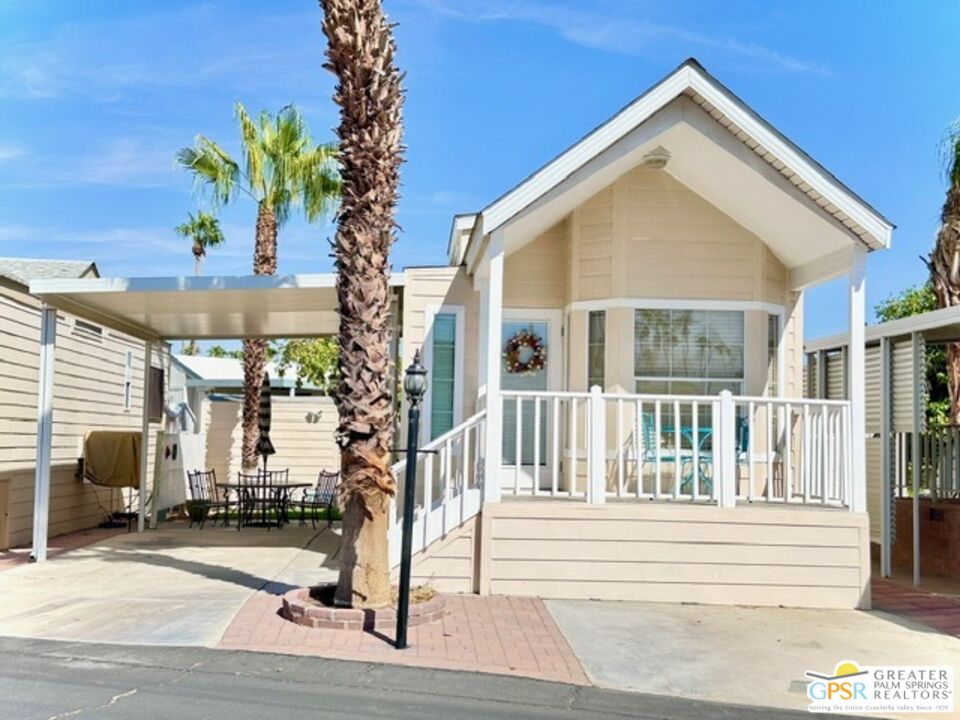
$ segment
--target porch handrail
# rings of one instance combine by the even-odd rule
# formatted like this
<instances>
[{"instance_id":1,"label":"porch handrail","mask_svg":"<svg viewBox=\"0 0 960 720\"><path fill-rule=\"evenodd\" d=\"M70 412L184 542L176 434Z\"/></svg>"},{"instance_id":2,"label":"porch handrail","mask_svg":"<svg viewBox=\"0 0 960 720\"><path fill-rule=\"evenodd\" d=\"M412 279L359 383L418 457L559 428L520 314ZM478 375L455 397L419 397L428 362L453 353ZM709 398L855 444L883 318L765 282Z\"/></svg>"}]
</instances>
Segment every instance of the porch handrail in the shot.
<instances>
[{"instance_id":1,"label":"porch handrail","mask_svg":"<svg viewBox=\"0 0 960 720\"><path fill-rule=\"evenodd\" d=\"M602 392L596 387L590 391L500 390L503 405L513 418L504 429L506 443L501 471L501 492L510 495L549 495L602 503L607 498L708 502L729 507L740 501L851 507L853 474L851 401L742 395L723 391L716 395L672 395L648 393Z\"/></svg>"},{"instance_id":2,"label":"porch handrail","mask_svg":"<svg viewBox=\"0 0 960 720\"><path fill-rule=\"evenodd\" d=\"M486 409L483 409L455 427L426 444L413 461L417 464L418 498L414 513L413 540L413 552L417 553L477 515L480 509L484 469L483 458ZM397 479L397 493L390 499L388 541L391 568L399 564L402 527L402 507L398 501L402 496L402 489L408 457L395 462L391 469Z\"/></svg>"}]
</instances>

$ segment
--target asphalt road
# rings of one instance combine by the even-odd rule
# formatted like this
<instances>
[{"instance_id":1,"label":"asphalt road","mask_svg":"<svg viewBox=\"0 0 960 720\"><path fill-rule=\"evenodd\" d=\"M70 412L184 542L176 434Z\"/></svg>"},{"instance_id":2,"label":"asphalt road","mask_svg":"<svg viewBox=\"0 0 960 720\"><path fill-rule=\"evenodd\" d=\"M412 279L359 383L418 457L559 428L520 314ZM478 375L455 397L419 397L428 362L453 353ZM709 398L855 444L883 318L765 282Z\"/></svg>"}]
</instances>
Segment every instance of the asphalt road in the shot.
<instances>
[{"instance_id":1,"label":"asphalt road","mask_svg":"<svg viewBox=\"0 0 960 720\"><path fill-rule=\"evenodd\" d=\"M548 719L638 718L668 720L773 720L812 717L804 713L708 703L491 675L410 668L377 664L193 648L100 645L6 638L0 638L0 717L4 720L118 719L173 720L298 720L302 719L433 718L470 720L511 718Z\"/></svg>"}]
</instances>

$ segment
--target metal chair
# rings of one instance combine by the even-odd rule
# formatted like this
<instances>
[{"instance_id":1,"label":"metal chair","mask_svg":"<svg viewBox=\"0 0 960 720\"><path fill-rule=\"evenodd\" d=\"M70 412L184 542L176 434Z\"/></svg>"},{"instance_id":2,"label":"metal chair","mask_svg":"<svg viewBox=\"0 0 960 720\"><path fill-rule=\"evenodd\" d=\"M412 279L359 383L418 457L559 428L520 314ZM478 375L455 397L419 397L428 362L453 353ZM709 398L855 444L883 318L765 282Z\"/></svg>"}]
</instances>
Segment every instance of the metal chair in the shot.
<instances>
[{"instance_id":1,"label":"metal chair","mask_svg":"<svg viewBox=\"0 0 960 720\"><path fill-rule=\"evenodd\" d=\"M206 508L200 519L200 529L202 530L212 510L216 510L218 514L223 510L224 518L223 522L224 526L229 526L229 512L234 503L231 502L228 495L221 497L217 487L215 470L204 471L196 470L188 472L188 483L190 494L190 499L193 503ZM189 528L193 526L196 521L195 515L191 512Z\"/></svg>"},{"instance_id":2,"label":"metal chair","mask_svg":"<svg viewBox=\"0 0 960 720\"><path fill-rule=\"evenodd\" d=\"M238 526L263 526L268 528L272 526L282 527L285 489L288 470L279 471L258 471L254 474L239 473L238 478L240 501L240 520Z\"/></svg>"},{"instance_id":3,"label":"metal chair","mask_svg":"<svg viewBox=\"0 0 960 720\"><path fill-rule=\"evenodd\" d=\"M327 508L327 527L332 527L332 514L337 485L339 481L339 472L331 472L320 470L316 486L304 489L300 501L300 527L306 524L307 513L309 509L312 526L315 530L321 508Z\"/></svg>"}]
</instances>

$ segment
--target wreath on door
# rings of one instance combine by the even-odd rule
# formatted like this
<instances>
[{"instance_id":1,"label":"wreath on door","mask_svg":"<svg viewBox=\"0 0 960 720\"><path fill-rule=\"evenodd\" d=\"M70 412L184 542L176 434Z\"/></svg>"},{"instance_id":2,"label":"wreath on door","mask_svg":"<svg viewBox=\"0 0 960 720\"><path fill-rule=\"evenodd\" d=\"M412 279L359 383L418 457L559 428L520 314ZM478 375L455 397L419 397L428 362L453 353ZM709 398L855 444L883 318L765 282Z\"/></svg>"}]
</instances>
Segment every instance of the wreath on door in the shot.
<instances>
[{"instance_id":1,"label":"wreath on door","mask_svg":"<svg viewBox=\"0 0 960 720\"><path fill-rule=\"evenodd\" d=\"M506 369L509 374L531 375L544 369L546 365L546 348L542 338L530 330L520 330L506 342L505 350L503 356L506 362Z\"/></svg>"}]
</instances>

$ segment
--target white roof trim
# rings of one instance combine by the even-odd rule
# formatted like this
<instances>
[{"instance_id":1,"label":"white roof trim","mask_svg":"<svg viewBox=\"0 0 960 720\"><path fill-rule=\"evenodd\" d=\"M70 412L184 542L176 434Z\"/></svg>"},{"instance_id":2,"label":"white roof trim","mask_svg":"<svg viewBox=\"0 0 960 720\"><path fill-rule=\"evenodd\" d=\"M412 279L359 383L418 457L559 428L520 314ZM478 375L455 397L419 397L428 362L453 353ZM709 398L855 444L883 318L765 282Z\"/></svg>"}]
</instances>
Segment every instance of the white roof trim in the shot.
<instances>
[{"instance_id":1,"label":"white roof trim","mask_svg":"<svg viewBox=\"0 0 960 720\"><path fill-rule=\"evenodd\" d=\"M889 247L894 226L761 118L707 73L696 61L691 59L613 117L482 211L483 228L486 234L502 226L532 203L555 187L579 168L604 151L681 94L692 91L702 97L745 132L767 151L764 155L772 165L788 166L799 180L795 185L809 187L808 193L821 196L840 213L849 217L866 232L865 242L872 250Z\"/></svg>"},{"instance_id":2,"label":"white roof trim","mask_svg":"<svg viewBox=\"0 0 960 720\"><path fill-rule=\"evenodd\" d=\"M960 338L960 305L931 311L917 315L868 326L865 332L866 343L877 342L882 338L906 337L915 332L923 334L951 327L956 328L956 337ZM805 343L803 352L816 352L822 350L837 350L849 344L849 333L840 333L820 338Z\"/></svg>"},{"instance_id":3,"label":"white roof trim","mask_svg":"<svg viewBox=\"0 0 960 720\"><path fill-rule=\"evenodd\" d=\"M32 280L29 287L31 294L38 295L74 294L116 292L167 292L171 291L254 290L289 288L310 289L336 287L336 274L305 274L281 276L198 276L76 279L51 278ZM402 287L405 283L405 274L402 272L391 274L390 287Z\"/></svg>"}]
</instances>

